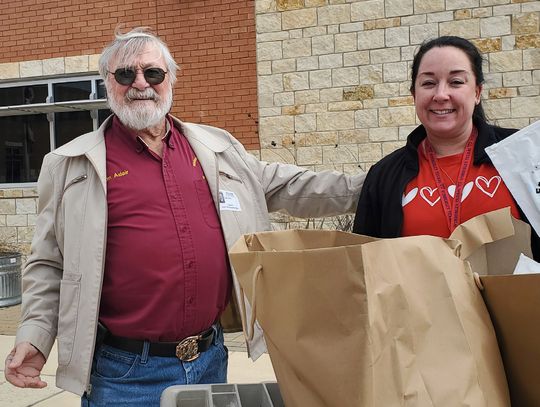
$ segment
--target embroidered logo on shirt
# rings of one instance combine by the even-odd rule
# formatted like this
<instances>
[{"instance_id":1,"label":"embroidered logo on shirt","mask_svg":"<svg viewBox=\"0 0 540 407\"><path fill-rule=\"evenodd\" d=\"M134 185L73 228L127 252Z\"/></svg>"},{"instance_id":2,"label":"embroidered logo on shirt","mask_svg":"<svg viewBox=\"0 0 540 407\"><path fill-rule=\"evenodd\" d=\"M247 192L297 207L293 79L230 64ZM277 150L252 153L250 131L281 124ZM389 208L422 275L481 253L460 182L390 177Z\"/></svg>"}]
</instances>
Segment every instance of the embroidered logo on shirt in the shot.
<instances>
[{"instance_id":1,"label":"embroidered logo on shirt","mask_svg":"<svg viewBox=\"0 0 540 407\"><path fill-rule=\"evenodd\" d=\"M117 172L112 175L107 176L106 181L109 181L114 178L117 178L125 176L129 174L129 171L127 170L124 170Z\"/></svg>"}]
</instances>

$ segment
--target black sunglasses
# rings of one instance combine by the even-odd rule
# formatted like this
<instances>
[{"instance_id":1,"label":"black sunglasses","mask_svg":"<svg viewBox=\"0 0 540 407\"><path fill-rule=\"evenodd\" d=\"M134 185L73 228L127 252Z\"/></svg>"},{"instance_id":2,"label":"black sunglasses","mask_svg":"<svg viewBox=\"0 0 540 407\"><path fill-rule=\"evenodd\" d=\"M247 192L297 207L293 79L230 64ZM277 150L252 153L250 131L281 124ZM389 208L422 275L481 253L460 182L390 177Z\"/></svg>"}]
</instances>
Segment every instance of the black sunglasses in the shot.
<instances>
[{"instance_id":1,"label":"black sunglasses","mask_svg":"<svg viewBox=\"0 0 540 407\"><path fill-rule=\"evenodd\" d=\"M138 70L131 68L119 68L113 72L107 72L113 74L116 81L120 84L126 86L131 85L135 80ZM167 72L160 68L147 68L142 70L145 80L151 85L157 85L163 82L167 73Z\"/></svg>"}]
</instances>

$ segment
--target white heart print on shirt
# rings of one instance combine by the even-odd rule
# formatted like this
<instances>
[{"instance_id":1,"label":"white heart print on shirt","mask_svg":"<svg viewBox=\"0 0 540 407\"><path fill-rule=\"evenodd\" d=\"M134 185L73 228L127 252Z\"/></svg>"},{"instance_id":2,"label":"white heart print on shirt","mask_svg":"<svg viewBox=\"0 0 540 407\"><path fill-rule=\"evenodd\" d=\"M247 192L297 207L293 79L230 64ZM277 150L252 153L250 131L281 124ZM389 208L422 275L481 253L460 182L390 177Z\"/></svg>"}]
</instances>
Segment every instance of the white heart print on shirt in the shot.
<instances>
[{"instance_id":1,"label":"white heart print on shirt","mask_svg":"<svg viewBox=\"0 0 540 407\"><path fill-rule=\"evenodd\" d=\"M462 202L466 199L472 190L474 183L470 180L464 187L462 192L461 201ZM455 194L456 186L454 185L450 185L447 190L451 197L454 198Z\"/></svg>"},{"instance_id":2,"label":"white heart print on shirt","mask_svg":"<svg viewBox=\"0 0 540 407\"><path fill-rule=\"evenodd\" d=\"M418 193L418 189L419 188L415 187L405 195L404 193L402 196L402 207L404 207L414 199Z\"/></svg>"},{"instance_id":3,"label":"white heart print on shirt","mask_svg":"<svg viewBox=\"0 0 540 407\"><path fill-rule=\"evenodd\" d=\"M431 206L433 206L440 200L440 196L438 194L434 196L434 195L438 190L438 188L432 188L428 186L421 188L420 192L420 196Z\"/></svg>"},{"instance_id":4,"label":"white heart print on shirt","mask_svg":"<svg viewBox=\"0 0 540 407\"><path fill-rule=\"evenodd\" d=\"M432 188L427 186L420 189L420 195L430 206L434 206L440 199L440 195L434 195L438 190L438 188ZM474 184L472 181L464 186L462 193L461 202L463 202L469 195L473 188ZM450 185L447 190L450 196L453 198L455 194L456 186L454 185Z\"/></svg>"},{"instance_id":5,"label":"white heart print on shirt","mask_svg":"<svg viewBox=\"0 0 540 407\"><path fill-rule=\"evenodd\" d=\"M485 194L492 198L493 198L499 187L502 181L500 176L496 175L487 180L484 176L478 176L475 181L476 186Z\"/></svg>"}]
</instances>

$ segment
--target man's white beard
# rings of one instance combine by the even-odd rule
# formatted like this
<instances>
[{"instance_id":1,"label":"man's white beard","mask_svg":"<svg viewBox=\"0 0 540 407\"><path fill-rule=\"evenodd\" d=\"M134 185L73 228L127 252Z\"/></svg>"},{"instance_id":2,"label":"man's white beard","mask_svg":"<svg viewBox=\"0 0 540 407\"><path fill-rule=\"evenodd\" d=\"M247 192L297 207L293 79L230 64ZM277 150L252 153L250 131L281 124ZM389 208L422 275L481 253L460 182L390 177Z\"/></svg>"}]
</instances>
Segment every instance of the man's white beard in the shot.
<instances>
[{"instance_id":1,"label":"man's white beard","mask_svg":"<svg viewBox=\"0 0 540 407\"><path fill-rule=\"evenodd\" d=\"M109 94L108 102L111 109L126 127L136 130L142 130L153 127L161 122L169 111L172 105L172 89L166 93L164 98L160 97L152 88L148 88L143 91L139 91L132 87L119 101L113 94ZM147 99L151 102L143 102L133 101L137 99Z\"/></svg>"}]
</instances>

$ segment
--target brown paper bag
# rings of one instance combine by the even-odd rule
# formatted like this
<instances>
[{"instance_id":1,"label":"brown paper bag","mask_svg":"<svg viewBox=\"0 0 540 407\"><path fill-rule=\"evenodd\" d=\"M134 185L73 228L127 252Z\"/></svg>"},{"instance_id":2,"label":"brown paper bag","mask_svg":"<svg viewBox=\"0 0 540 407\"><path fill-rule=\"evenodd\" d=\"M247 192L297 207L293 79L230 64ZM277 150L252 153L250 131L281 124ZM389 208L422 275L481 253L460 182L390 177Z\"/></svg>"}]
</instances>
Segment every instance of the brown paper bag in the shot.
<instances>
[{"instance_id":1,"label":"brown paper bag","mask_svg":"<svg viewBox=\"0 0 540 407\"><path fill-rule=\"evenodd\" d=\"M244 235L231 250L231 260L240 282L252 304L254 314L263 328L270 355L285 402L288 407L309 407L474 406L509 406L508 390L495 336L484 304L475 286L469 264L459 258L462 247L458 241L425 236L380 240L335 231L297 230ZM507 231L501 234L507 237L512 233Z\"/></svg>"},{"instance_id":2,"label":"brown paper bag","mask_svg":"<svg viewBox=\"0 0 540 407\"><path fill-rule=\"evenodd\" d=\"M269 352L285 403L289 407L369 406L371 382L367 308L360 245L373 239L340 232L327 232L311 230L290 230L281 232L268 232L245 236L237 242L231 252L232 263L246 295L251 299L252 311L263 328Z\"/></svg>"},{"instance_id":3,"label":"brown paper bag","mask_svg":"<svg viewBox=\"0 0 540 407\"><path fill-rule=\"evenodd\" d=\"M459 259L454 253L451 245L456 242L428 236L378 241L362 247L370 320L369 330L372 340L374 406L508 406L508 392L504 371L490 319L468 264Z\"/></svg>"},{"instance_id":4,"label":"brown paper bag","mask_svg":"<svg viewBox=\"0 0 540 407\"><path fill-rule=\"evenodd\" d=\"M514 219L511 215L510 208L506 207L476 217L462 224L455 229L450 238L460 241L462 245L459 254L460 258L469 261L474 272L480 275L504 275L512 273L517 263L521 253L531 258L532 254L530 241L531 237L531 229L529 225L522 221Z\"/></svg>"},{"instance_id":5,"label":"brown paper bag","mask_svg":"<svg viewBox=\"0 0 540 407\"><path fill-rule=\"evenodd\" d=\"M489 218L476 218L456 229L452 237L464 242L459 256L470 261L475 272L481 274L480 281L481 291L495 329L508 383L512 406L525 407L540 407L540 387L537 382L540 374L540 275L511 275L516 265L520 252L532 258L530 247L530 225L510 217L508 208L489 213Z\"/></svg>"},{"instance_id":6,"label":"brown paper bag","mask_svg":"<svg viewBox=\"0 0 540 407\"><path fill-rule=\"evenodd\" d=\"M540 387L538 383L540 376L540 275L536 274L529 275L512 275L482 276L481 281L483 288L482 293L496 331L509 385L512 406L525 407L540 407Z\"/></svg>"}]
</instances>

